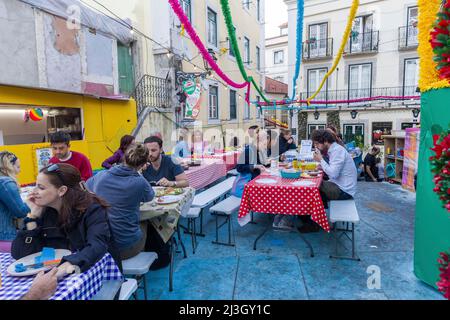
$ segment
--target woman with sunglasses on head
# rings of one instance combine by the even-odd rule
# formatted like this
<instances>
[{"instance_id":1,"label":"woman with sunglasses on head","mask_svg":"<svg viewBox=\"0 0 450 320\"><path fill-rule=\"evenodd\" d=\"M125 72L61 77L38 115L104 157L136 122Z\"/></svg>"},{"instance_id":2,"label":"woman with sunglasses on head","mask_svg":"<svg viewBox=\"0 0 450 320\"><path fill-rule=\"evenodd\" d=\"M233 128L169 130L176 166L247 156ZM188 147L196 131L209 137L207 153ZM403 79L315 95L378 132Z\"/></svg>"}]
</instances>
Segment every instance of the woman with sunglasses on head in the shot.
<instances>
[{"instance_id":1,"label":"woman with sunglasses on head","mask_svg":"<svg viewBox=\"0 0 450 320\"><path fill-rule=\"evenodd\" d=\"M30 208L21 200L19 186L17 180L17 176L20 171L20 160L12 152L4 151L0 153L0 252L10 252L12 240L16 237L17 231L14 221L19 218L23 218L30 212Z\"/></svg>"},{"instance_id":2,"label":"woman with sunglasses on head","mask_svg":"<svg viewBox=\"0 0 450 320\"><path fill-rule=\"evenodd\" d=\"M32 211L24 221L25 226L23 230L19 231L16 238L13 242L11 251L13 258L18 259L31 254L39 252L45 247L70 250L73 254L63 257L58 270L58 279L78 269L82 272L87 270L109 252L121 268L120 259L110 229L107 213L107 204L94 194L89 192L82 181L79 170L71 165L59 163L51 165L41 170L37 177L36 186L29 196L29 204Z\"/></svg>"}]
</instances>

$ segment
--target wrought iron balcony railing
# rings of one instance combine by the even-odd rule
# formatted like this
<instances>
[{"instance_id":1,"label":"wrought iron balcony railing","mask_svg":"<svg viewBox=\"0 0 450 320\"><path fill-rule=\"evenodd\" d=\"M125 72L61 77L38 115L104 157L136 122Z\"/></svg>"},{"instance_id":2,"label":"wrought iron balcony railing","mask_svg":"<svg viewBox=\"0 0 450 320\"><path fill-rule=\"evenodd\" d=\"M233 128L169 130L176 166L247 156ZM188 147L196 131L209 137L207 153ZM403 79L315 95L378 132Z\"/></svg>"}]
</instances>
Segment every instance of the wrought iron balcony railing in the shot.
<instances>
[{"instance_id":1,"label":"wrought iron balcony railing","mask_svg":"<svg viewBox=\"0 0 450 320\"><path fill-rule=\"evenodd\" d=\"M313 38L303 42L303 59L308 60L328 58L333 58L333 38L321 39L317 40Z\"/></svg>"},{"instance_id":2,"label":"wrought iron balcony railing","mask_svg":"<svg viewBox=\"0 0 450 320\"><path fill-rule=\"evenodd\" d=\"M351 36L347 43L345 54L373 53L378 51L379 41L379 31L371 31L362 33L352 32Z\"/></svg>"},{"instance_id":3,"label":"wrought iron balcony railing","mask_svg":"<svg viewBox=\"0 0 450 320\"><path fill-rule=\"evenodd\" d=\"M404 26L399 28L399 49L405 49L416 48L418 45L418 30L417 26L410 25L408 26Z\"/></svg>"},{"instance_id":4,"label":"wrought iron balcony railing","mask_svg":"<svg viewBox=\"0 0 450 320\"><path fill-rule=\"evenodd\" d=\"M137 105L137 112L139 116L143 110L147 107L167 108L171 108L170 101L170 87L169 82L165 79L152 76L148 75L144 75L141 79L136 87L133 95L136 101Z\"/></svg>"},{"instance_id":5,"label":"wrought iron balcony railing","mask_svg":"<svg viewBox=\"0 0 450 320\"><path fill-rule=\"evenodd\" d=\"M365 89L351 89L328 91L330 90L322 90L313 101L328 102L333 105L333 101L344 101L346 102L337 103L342 105L346 104L358 103L358 101L350 102L353 100L362 100L376 97L380 101L384 100L387 101L405 101L419 98L420 94L417 90L417 86L406 86L402 87L393 87ZM300 96L301 101L307 99L313 92L303 92Z\"/></svg>"}]
</instances>

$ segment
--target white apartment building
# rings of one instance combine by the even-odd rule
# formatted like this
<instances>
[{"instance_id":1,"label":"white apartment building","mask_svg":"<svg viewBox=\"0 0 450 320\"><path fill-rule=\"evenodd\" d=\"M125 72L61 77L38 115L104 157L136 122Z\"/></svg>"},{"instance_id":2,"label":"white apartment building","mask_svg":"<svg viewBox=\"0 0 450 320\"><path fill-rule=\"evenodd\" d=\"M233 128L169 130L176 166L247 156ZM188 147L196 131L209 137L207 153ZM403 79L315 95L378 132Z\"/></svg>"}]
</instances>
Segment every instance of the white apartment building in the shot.
<instances>
[{"instance_id":1,"label":"white apartment building","mask_svg":"<svg viewBox=\"0 0 450 320\"><path fill-rule=\"evenodd\" d=\"M279 26L280 33L277 37L266 38L265 43L266 53L266 76L280 82L287 83L289 82L288 77L288 63L289 59L288 48L288 25L289 24L285 23Z\"/></svg>"},{"instance_id":2,"label":"white apartment building","mask_svg":"<svg viewBox=\"0 0 450 320\"><path fill-rule=\"evenodd\" d=\"M417 18L418 14L417 1L411 0L361 0L350 38L346 40L345 52L336 70L331 76L316 99L321 100L343 100L379 96L402 96L402 101L386 101L330 105L327 109L313 109L308 111L307 132L299 132L301 137L310 134L313 129L326 127L327 121L327 111L339 110L340 129L346 141L357 141L365 146L376 144L382 145L382 140L377 139L381 130L385 134L393 131L415 126L419 123L420 100L403 99L407 96L420 96L417 91L419 63L417 48ZM340 46L351 6L353 0L306 0L303 39L303 57L300 78L297 83L302 98L306 98L315 92L327 72L331 68ZM288 7L289 31L289 66L295 65L297 8L295 0L284 0ZM294 67L289 67L289 78L293 77ZM293 85L289 82L289 91ZM292 122L297 124L297 118Z\"/></svg>"}]
</instances>

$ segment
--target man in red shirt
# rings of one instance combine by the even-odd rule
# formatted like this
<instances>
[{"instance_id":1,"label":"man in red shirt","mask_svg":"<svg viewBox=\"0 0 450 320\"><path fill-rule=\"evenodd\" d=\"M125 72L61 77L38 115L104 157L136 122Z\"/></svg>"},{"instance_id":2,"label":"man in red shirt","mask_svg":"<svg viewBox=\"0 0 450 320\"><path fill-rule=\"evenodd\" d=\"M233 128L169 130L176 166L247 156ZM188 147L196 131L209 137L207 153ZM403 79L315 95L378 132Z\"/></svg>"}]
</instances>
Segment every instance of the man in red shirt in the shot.
<instances>
[{"instance_id":1,"label":"man in red shirt","mask_svg":"<svg viewBox=\"0 0 450 320\"><path fill-rule=\"evenodd\" d=\"M50 164L65 163L69 164L75 167L80 171L81 175L83 181L87 181L91 177L93 176L92 168L90 162L87 157L83 154L75 151L70 151L70 142L71 138L69 134L62 132L58 132L50 135L50 140L53 151L53 156L49 162Z\"/></svg>"}]
</instances>

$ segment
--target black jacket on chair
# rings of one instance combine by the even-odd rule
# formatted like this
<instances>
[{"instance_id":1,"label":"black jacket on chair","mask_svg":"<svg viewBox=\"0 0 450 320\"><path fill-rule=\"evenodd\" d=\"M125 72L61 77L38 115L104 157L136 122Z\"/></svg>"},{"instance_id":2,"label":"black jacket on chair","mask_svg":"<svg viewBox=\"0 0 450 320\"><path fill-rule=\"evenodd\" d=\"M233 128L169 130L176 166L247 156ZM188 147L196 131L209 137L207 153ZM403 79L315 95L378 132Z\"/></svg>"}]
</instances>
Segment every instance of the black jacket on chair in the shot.
<instances>
[{"instance_id":1,"label":"black jacket on chair","mask_svg":"<svg viewBox=\"0 0 450 320\"><path fill-rule=\"evenodd\" d=\"M48 247L56 249L66 249L71 250L72 254L63 258L61 263L67 261L74 265L78 266L82 272L86 271L102 258L108 251L118 265L120 270L122 270L121 261L113 239L109 223L106 209L101 206L97 203L94 203L82 214L76 211L72 211L71 222L67 228L61 228L58 223L58 214L56 210L52 208L46 208L42 214L41 218L37 220L37 228L33 230L23 230L19 231L16 238L13 242L11 252L14 259L19 259L28 255L42 251L43 247Z\"/></svg>"}]
</instances>

